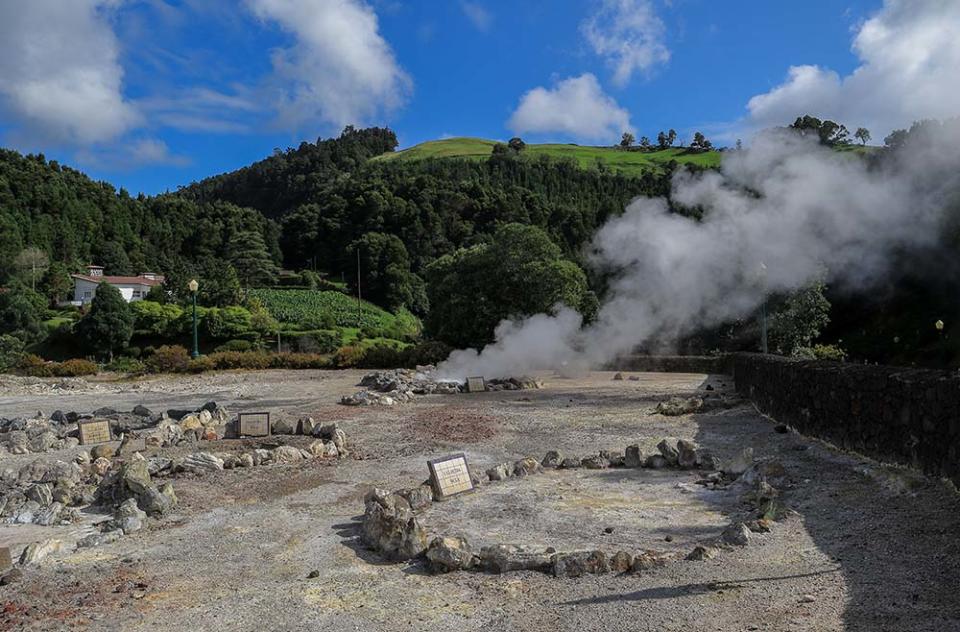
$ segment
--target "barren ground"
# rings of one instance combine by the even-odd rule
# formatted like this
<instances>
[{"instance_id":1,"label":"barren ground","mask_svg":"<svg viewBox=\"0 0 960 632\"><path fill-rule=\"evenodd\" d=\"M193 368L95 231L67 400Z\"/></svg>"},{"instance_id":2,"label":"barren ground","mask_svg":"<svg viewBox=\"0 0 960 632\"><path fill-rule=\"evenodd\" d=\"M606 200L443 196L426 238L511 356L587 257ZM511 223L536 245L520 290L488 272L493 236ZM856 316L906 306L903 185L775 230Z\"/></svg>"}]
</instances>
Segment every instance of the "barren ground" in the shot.
<instances>
[{"instance_id":1,"label":"barren ground","mask_svg":"<svg viewBox=\"0 0 960 632\"><path fill-rule=\"evenodd\" d=\"M731 388L729 377L683 374L639 374L640 381L611 381L611 373L595 373L580 379L547 378L545 390L426 397L391 408L345 408L334 403L360 380L361 372L273 371L105 383L52 393L0 386L0 416L110 407L125 411L140 403L156 410L196 406L213 398L234 412L267 410L340 421L354 449L353 457L334 465L318 460L296 465L276 465L172 479L181 503L176 513L112 544L54 557L26 570L22 582L0 588L0 630L545 630L798 630L960 630L960 543L960 501L952 489L903 469L885 467L795 434L781 434L750 406L680 417L653 415L652 406L666 396ZM639 442L648 454L664 436L691 439L724 458L746 447L781 460L792 478L786 501L797 513L745 547L704 562L681 562L643 573L560 579L536 573L430 575L418 564L386 564L356 541L363 494L373 485L393 489L415 485L427 477L426 459L462 451L480 468L553 449L578 457ZM716 534L737 510L737 498L695 486L696 473L609 470L550 473L491 486L429 510L426 525L462 533L478 544L497 541L576 548L688 550L696 540ZM20 544L54 534L49 527L1 527L0 543ZM1 456L0 467L17 467L37 457ZM43 457L67 459L68 451Z\"/></svg>"}]
</instances>

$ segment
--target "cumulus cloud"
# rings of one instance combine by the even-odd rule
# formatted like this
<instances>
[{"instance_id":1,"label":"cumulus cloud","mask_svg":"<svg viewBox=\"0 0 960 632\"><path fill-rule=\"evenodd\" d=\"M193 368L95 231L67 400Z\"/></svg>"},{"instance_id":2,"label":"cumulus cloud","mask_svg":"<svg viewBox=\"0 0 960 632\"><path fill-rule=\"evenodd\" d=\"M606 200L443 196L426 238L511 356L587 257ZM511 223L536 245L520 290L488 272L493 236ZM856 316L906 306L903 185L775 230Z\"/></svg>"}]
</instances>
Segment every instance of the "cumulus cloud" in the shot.
<instances>
[{"instance_id":1,"label":"cumulus cloud","mask_svg":"<svg viewBox=\"0 0 960 632\"><path fill-rule=\"evenodd\" d=\"M377 15L371 7L360 0L247 0L249 7L259 19L277 24L294 37L295 43L289 47L275 50L272 55L279 121L283 126L295 129L318 122L337 126L366 123L404 103L413 83L398 63L389 45L380 34Z\"/></svg>"},{"instance_id":2,"label":"cumulus cloud","mask_svg":"<svg viewBox=\"0 0 960 632\"><path fill-rule=\"evenodd\" d=\"M15 137L25 143L51 142L69 145L83 146L115 139L140 123L141 117L136 108L122 93L123 70L119 62L119 46L109 21L113 11L123 0L31 0L27 2L0 2L0 97L5 120Z\"/></svg>"},{"instance_id":3,"label":"cumulus cloud","mask_svg":"<svg viewBox=\"0 0 960 632\"><path fill-rule=\"evenodd\" d=\"M856 33L852 47L861 63L850 75L842 76L832 70L812 65L790 67L786 81L767 93L755 96L748 102L749 122L756 127L787 124L799 115L809 114L842 122L849 126L864 126L871 129L875 138L881 138L895 128L908 126L912 121L924 118L945 118L960 114L960 84L956 81L960 60L960 3L952 0L886 0L882 9L860 26Z\"/></svg>"},{"instance_id":4,"label":"cumulus cloud","mask_svg":"<svg viewBox=\"0 0 960 632\"><path fill-rule=\"evenodd\" d=\"M516 133L560 133L584 140L613 142L624 131L632 131L628 111L620 107L614 99L604 93L595 76L589 73L559 81L553 88L537 87L524 94L519 105L508 121L507 126Z\"/></svg>"},{"instance_id":5,"label":"cumulus cloud","mask_svg":"<svg viewBox=\"0 0 960 632\"><path fill-rule=\"evenodd\" d=\"M492 16L488 10L480 4L475 2L470 2L463 0L460 4L462 11L473 25L479 30L484 32L488 30L492 23Z\"/></svg>"},{"instance_id":6,"label":"cumulus cloud","mask_svg":"<svg viewBox=\"0 0 960 632\"><path fill-rule=\"evenodd\" d=\"M665 27L655 10L651 0L602 0L598 10L581 24L581 31L596 54L604 58L614 69L614 82L620 86L625 86L635 72L645 72L657 65L670 61L670 52L665 43Z\"/></svg>"}]
</instances>

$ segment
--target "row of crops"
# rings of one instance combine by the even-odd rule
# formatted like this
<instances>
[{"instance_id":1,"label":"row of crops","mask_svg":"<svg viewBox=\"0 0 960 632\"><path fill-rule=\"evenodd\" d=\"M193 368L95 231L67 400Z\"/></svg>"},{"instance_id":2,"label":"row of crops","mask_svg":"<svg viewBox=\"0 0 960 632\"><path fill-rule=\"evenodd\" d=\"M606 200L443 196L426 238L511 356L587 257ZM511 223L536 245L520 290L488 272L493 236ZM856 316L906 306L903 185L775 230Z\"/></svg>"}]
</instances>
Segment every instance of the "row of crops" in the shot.
<instances>
[{"instance_id":1,"label":"row of crops","mask_svg":"<svg viewBox=\"0 0 960 632\"><path fill-rule=\"evenodd\" d=\"M336 291L321 291L301 289L256 289L250 291L250 296L259 299L274 318L283 323L299 325L307 329L320 328L325 326L354 327L383 330L392 329L417 329L420 323L409 313L394 315L379 307L365 301L360 302L359 321L357 299Z\"/></svg>"}]
</instances>

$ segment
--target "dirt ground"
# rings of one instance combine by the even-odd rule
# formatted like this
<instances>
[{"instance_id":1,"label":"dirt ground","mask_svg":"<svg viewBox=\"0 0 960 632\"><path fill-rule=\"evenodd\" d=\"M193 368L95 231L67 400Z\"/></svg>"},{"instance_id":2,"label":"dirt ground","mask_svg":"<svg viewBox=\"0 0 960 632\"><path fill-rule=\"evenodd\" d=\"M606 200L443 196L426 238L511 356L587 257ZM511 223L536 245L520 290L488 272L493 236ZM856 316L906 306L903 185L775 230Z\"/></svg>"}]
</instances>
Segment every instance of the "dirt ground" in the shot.
<instances>
[{"instance_id":1,"label":"dirt ground","mask_svg":"<svg viewBox=\"0 0 960 632\"><path fill-rule=\"evenodd\" d=\"M906 470L882 466L799 435L774 433L774 423L748 405L673 418L652 414L657 402L672 395L720 393L733 387L729 377L686 374L636 374L640 380L613 381L611 372L567 380L546 375L543 390L430 396L390 408L348 408L335 404L340 396L353 392L361 372L270 371L72 385L60 389L0 384L0 417L111 406L122 411L141 403L154 410L193 407L213 399L230 410L312 415L317 421L339 421L353 447L352 457L335 464L321 460L172 478L180 503L176 513L110 545L52 557L26 570L22 582L0 588L0 630L457 630L910 631L960 630L960 542L960 497L949 487ZM776 457L788 470L787 502L796 513L753 542L708 561L680 562L642 573L561 579L535 573L429 575L421 564L386 564L357 540L364 493L373 485L391 489L416 485L427 477L426 460L461 451L479 468L555 449L578 457L639 442L647 454L665 436L690 439L726 459L751 446L758 457ZM735 496L697 487L695 473L640 470L580 470L500 483L434 507L423 517L428 527L463 533L478 544L499 541L575 548L688 550L697 540L715 535L739 510ZM0 538L12 543L54 533L52 528L11 526L0 529ZM38 457L3 456L0 467L17 467ZM44 457L66 459L69 451Z\"/></svg>"}]
</instances>

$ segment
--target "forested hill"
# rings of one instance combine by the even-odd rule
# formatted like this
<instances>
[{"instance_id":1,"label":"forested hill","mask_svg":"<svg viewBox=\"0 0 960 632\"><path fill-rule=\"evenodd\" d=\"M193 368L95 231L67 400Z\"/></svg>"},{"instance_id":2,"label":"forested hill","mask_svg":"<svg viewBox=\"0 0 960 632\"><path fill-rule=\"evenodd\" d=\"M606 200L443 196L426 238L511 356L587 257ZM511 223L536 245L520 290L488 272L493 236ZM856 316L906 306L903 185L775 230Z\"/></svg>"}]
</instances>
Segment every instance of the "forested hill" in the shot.
<instances>
[{"instance_id":1,"label":"forested hill","mask_svg":"<svg viewBox=\"0 0 960 632\"><path fill-rule=\"evenodd\" d=\"M582 169L576 160L513 152L490 155L485 159L370 160L393 151L397 143L392 131L378 128L363 130L347 128L339 138L307 143L269 157L248 167L201 181L181 190L179 194L204 203L219 200L257 209L280 224L280 242L285 266L295 269L313 265L333 273L353 269L354 243L368 233L395 235L402 243L412 271L418 273L433 259L484 239L499 223L516 222L543 227L568 256L576 256L583 244L607 217L622 210L632 197L642 194L666 194L670 175L677 163L664 163L663 168L632 177L603 168Z\"/></svg>"}]
</instances>

